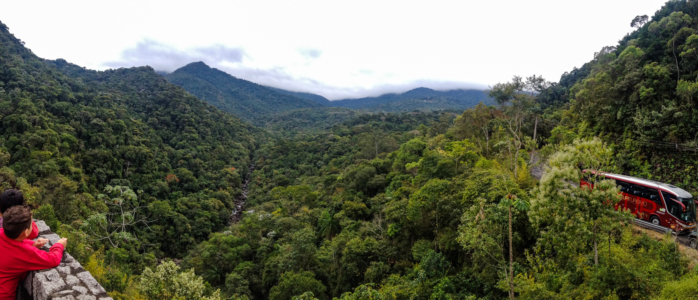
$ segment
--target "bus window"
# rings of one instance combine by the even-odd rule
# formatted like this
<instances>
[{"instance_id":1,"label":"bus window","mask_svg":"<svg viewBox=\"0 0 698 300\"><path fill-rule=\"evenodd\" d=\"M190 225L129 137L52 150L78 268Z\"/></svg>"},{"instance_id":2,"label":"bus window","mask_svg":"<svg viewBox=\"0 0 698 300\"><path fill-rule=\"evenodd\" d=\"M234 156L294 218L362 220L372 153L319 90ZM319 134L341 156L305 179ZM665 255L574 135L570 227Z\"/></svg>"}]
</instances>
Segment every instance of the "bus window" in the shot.
<instances>
[{"instance_id":1,"label":"bus window","mask_svg":"<svg viewBox=\"0 0 698 300\"><path fill-rule=\"evenodd\" d=\"M628 193L630 193L630 185L629 183L618 180L616 180L616 185L620 187L621 192Z\"/></svg>"},{"instance_id":2,"label":"bus window","mask_svg":"<svg viewBox=\"0 0 698 300\"><path fill-rule=\"evenodd\" d=\"M678 202L677 197L672 194L662 191L662 195L665 201L667 209L668 212L678 218L681 218L681 213L682 215L683 210L681 206Z\"/></svg>"},{"instance_id":3,"label":"bus window","mask_svg":"<svg viewBox=\"0 0 698 300\"><path fill-rule=\"evenodd\" d=\"M632 185L632 194L639 197L646 198L648 198L644 195L646 195L646 188L642 186L636 185Z\"/></svg>"},{"instance_id":4,"label":"bus window","mask_svg":"<svg viewBox=\"0 0 698 300\"><path fill-rule=\"evenodd\" d=\"M659 196L659 194L657 190L652 188L645 188L645 191L646 197L643 197L656 203L659 207L663 207L662 202Z\"/></svg>"}]
</instances>

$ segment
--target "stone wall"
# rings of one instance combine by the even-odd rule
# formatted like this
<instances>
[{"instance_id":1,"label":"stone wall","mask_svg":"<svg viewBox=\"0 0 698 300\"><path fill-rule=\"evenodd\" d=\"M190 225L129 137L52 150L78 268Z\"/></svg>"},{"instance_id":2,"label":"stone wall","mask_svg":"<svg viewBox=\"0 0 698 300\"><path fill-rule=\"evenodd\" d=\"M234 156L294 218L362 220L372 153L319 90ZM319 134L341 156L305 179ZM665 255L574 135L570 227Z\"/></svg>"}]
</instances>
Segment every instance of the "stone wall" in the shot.
<instances>
[{"instance_id":1,"label":"stone wall","mask_svg":"<svg viewBox=\"0 0 698 300\"><path fill-rule=\"evenodd\" d=\"M113 300L107 294L105 290L71 255L65 252L59 266L52 269L30 272L18 288L17 299L26 299L45 300L49 299L60 300ZM41 249L47 251L56 242L61 238L58 235L52 232L45 222L39 220L35 220L40 232L38 238L45 238L50 241Z\"/></svg>"}]
</instances>

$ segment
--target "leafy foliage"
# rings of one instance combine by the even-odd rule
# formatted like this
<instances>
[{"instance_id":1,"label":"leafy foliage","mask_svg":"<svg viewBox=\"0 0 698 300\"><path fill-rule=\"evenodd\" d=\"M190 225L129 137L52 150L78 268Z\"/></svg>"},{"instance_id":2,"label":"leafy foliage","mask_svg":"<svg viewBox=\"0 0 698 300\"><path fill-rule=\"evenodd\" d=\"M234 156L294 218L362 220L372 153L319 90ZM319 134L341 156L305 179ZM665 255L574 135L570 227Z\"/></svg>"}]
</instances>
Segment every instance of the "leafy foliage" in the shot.
<instances>
[{"instance_id":1,"label":"leafy foliage","mask_svg":"<svg viewBox=\"0 0 698 300\"><path fill-rule=\"evenodd\" d=\"M478 102L493 103L481 90L461 90L437 91L421 87L399 94L387 94L376 97L369 97L357 99L333 100L330 105L358 109L368 109L371 111L396 112L404 112L416 110L438 110L453 109L460 110L469 108L475 106Z\"/></svg>"},{"instance_id":2,"label":"leafy foliage","mask_svg":"<svg viewBox=\"0 0 698 300\"><path fill-rule=\"evenodd\" d=\"M267 133L222 112L170 84L148 68L89 71L61 60L45 61L34 56L1 25L0 44L0 188L19 187L38 214L71 239L68 248L116 299L232 298L237 299L493 299L627 299L684 298L695 290L695 269L671 237L656 241L627 223L628 215L610 208L619 200L615 183L581 169L623 172L675 182L680 177L687 189L697 190L691 173L696 163L687 151L696 134L693 113L698 38L694 35L696 3L670 0L651 20L639 17L631 23L639 29L625 37L617 47L605 47L589 63L564 75L558 83L549 83L539 76L517 77L489 88L490 99L465 111L354 114L344 109L308 107L294 112L291 104L270 128L294 124L290 130L299 133L271 140ZM377 109L394 106L397 111L433 99L434 91L422 89L354 103ZM227 224L234 198L241 195L243 175L248 188L246 207L238 224ZM254 89L246 99L291 99ZM582 177L594 182L595 189L578 185ZM249 177L240 173L253 163L255 168ZM180 258L183 271L167 258ZM341 122L330 121L332 114L343 114ZM321 129L306 130L319 122ZM297 120L318 117L306 123Z\"/></svg>"}]
</instances>

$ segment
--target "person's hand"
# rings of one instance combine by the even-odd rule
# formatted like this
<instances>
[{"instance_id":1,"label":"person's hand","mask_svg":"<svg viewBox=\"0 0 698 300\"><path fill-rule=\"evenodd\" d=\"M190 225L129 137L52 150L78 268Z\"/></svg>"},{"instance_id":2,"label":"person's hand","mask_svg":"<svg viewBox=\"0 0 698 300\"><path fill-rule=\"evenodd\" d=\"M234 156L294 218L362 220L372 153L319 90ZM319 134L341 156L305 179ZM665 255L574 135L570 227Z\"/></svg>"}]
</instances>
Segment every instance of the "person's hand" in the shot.
<instances>
[{"instance_id":1,"label":"person's hand","mask_svg":"<svg viewBox=\"0 0 698 300\"><path fill-rule=\"evenodd\" d=\"M67 245L67 238L61 238L60 240L55 243L62 244L65 248Z\"/></svg>"},{"instance_id":2,"label":"person's hand","mask_svg":"<svg viewBox=\"0 0 698 300\"><path fill-rule=\"evenodd\" d=\"M39 248L43 247L48 241L48 239L40 238L38 239L37 239L33 245L34 247Z\"/></svg>"}]
</instances>

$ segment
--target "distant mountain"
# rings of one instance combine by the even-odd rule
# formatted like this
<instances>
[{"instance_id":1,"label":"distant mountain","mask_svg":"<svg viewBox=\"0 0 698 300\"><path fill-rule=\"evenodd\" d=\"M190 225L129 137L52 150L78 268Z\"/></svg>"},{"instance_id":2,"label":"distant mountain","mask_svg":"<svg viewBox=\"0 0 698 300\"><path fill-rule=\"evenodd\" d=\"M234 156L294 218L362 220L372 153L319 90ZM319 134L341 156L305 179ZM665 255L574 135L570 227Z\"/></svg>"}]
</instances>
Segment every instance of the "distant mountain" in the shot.
<instances>
[{"instance_id":1,"label":"distant mountain","mask_svg":"<svg viewBox=\"0 0 698 300\"><path fill-rule=\"evenodd\" d=\"M279 92L263 86L241 79L237 78L217 69L210 67L202 62L195 62L178 69L164 77L169 81L182 87L190 93L222 110L233 114L257 125L264 124L271 115L295 109L304 108L322 107L322 105L310 100Z\"/></svg>"},{"instance_id":2,"label":"distant mountain","mask_svg":"<svg viewBox=\"0 0 698 300\"><path fill-rule=\"evenodd\" d=\"M328 106L332 106L331 101L324 97L316 94L300 92L294 92L276 88L270 87L266 87L280 93L289 95L304 99L310 100L323 105Z\"/></svg>"},{"instance_id":3,"label":"distant mountain","mask_svg":"<svg viewBox=\"0 0 698 300\"><path fill-rule=\"evenodd\" d=\"M403 111L422 110L465 109L476 106L480 101L488 105L495 104L494 100L490 98L481 90L460 90L438 91L421 87L399 94L392 93L383 95L376 97L369 97L357 99L350 99L331 101L331 105L356 109L367 109L373 111L398 112Z\"/></svg>"}]
</instances>

